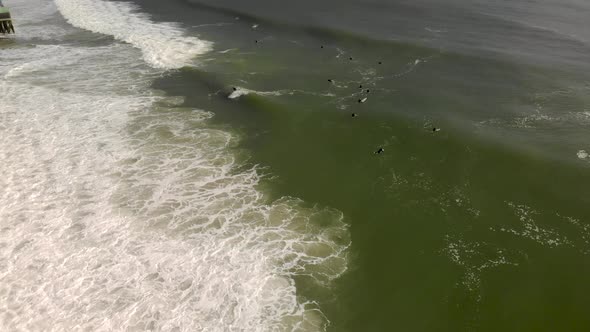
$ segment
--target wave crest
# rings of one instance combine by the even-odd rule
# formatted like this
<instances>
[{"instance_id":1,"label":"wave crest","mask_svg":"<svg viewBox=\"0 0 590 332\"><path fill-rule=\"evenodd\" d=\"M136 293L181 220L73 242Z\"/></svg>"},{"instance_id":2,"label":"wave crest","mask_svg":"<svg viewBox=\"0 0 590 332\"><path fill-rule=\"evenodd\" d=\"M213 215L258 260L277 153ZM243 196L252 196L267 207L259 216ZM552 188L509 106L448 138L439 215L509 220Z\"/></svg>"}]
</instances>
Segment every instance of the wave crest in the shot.
<instances>
[{"instance_id":1,"label":"wave crest","mask_svg":"<svg viewBox=\"0 0 590 332\"><path fill-rule=\"evenodd\" d=\"M211 49L213 43L190 36L185 36L182 30L173 23L155 23L151 21L148 15L137 11L137 6L129 3L111 2L96 0L54 0L59 10L69 23L77 27L94 32L113 36L115 39L126 42L141 50L145 61L155 68L174 69L189 65L194 57L207 52Z\"/></svg>"}]
</instances>

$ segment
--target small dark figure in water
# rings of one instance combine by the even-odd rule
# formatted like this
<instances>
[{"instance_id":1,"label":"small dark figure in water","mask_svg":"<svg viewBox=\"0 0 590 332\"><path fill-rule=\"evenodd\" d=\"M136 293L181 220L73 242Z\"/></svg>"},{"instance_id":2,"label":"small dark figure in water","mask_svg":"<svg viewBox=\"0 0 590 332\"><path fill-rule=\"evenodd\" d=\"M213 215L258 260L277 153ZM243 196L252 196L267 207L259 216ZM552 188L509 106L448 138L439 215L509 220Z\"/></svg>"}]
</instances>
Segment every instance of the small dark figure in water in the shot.
<instances>
[{"instance_id":1,"label":"small dark figure in water","mask_svg":"<svg viewBox=\"0 0 590 332\"><path fill-rule=\"evenodd\" d=\"M352 113L352 117L357 117L357 114L356 113Z\"/></svg>"},{"instance_id":2,"label":"small dark figure in water","mask_svg":"<svg viewBox=\"0 0 590 332\"><path fill-rule=\"evenodd\" d=\"M373 153L375 154L380 154L384 152L384 148L379 148L378 150Z\"/></svg>"},{"instance_id":3,"label":"small dark figure in water","mask_svg":"<svg viewBox=\"0 0 590 332\"><path fill-rule=\"evenodd\" d=\"M322 50L324 47L322 44L321 46Z\"/></svg>"},{"instance_id":4,"label":"small dark figure in water","mask_svg":"<svg viewBox=\"0 0 590 332\"><path fill-rule=\"evenodd\" d=\"M371 91L368 89L367 88L366 93L369 93Z\"/></svg>"},{"instance_id":5,"label":"small dark figure in water","mask_svg":"<svg viewBox=\"0 0 590 332\"><path fill-rule=\"evenodd\" d=\"M383 63L380 61L377 63L380 65Z\"/></svg>"},{"instance_id":6,"label":"small dark figure in water","mask_svg":"<svg viewBox=\"0 0 590 332\"><path fill-rule=\"evenodd\" d=\"M362 85L359 85L359 89L362 89Z\"/></svg>"},{"instance_id":7,"label":"small dark figure in water","mask_svg":"<svg viewBox=\"0 0 590 332\"><path fill-rule=\"evenodd\" d=\"M255 43L258 43L260 41L256 40L255 39Z\"/></svg>"},{"instance_id":8,"label":"small dark figure in water","mask_svg":"<svg viewBox=\"0 0 590 332\"><path fill-rule=\"evenodd\" d=\"M362 103L366 102L367 98L366 97L362 99L358 99L359 104L360 103Z\"/></svg>"},{"instance_id":9,"label":"small dark figure in water","mask_svg":"<svg viewBox=\"0 0 590 332\"><path fill-rule=\"evenodd\" d=\"M353 57L350 57L349 60L353 60Z\"/></svg>"},{"instance_id":10,"label":"small dark figure in water","mask_svg":"<svg viewBox=\"0 0 590 332\"><path fill-rule=\"evenodd\" d=\"M237 91L237 88L235 87L233 87L233 91Z\"/></svg>"},{"instance_id":11,"label":"small dark figure in water","mask_svg":"<svg viewBox=\"0 0 590 332\"><path fill-rule=\"evenodd\" d=\"M328 79L328 82L333 83L333 80L332 79Z\"/></svg>"},{"instance_id":12,"label":"small dark figure in water","mask_svg":"<svg viewBox=\"0 0 590 332\"><path fill-rule=\"evenodd\" d=\"M433 132L437 132L441 130L440 128L433 127L432 130Z\"/></svg>"}]
</instances>

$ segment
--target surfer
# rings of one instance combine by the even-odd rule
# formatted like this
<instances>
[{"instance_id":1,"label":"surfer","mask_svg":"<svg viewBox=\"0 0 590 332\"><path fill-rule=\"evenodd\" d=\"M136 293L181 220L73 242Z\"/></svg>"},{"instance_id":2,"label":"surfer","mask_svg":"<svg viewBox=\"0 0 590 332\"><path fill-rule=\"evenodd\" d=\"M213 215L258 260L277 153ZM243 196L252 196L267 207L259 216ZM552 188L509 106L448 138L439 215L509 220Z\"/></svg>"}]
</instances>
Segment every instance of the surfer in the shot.
<instances>
[{"instance_id":1,"label":"surfer","mask_svg":"<svg viewBox=\"0 0 590 332\"><path fill-rule=\"evenodd\" d=\"M382 148L379 148L376 152L375 150L374 154L380 154L384 152L384 148L380 147Z\"/></svg>"}]
</instances>

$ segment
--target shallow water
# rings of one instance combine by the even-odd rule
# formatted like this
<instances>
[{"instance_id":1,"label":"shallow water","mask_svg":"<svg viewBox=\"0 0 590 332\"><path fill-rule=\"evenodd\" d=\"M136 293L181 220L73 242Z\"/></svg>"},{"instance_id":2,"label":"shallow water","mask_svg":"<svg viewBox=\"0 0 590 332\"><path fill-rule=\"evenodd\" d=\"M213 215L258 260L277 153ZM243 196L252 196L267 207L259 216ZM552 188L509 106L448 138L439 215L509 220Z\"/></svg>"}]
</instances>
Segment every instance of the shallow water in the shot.
<instances>
[{"instance_id":1,"label":"shallow water","mask_svg":"<svg viewBox=\"0 0 590 332\"><path fill-rule=\"evenodd\" d=\"M0 215L2 219L0 293L3 298L0 319L3 330L160 330L165 331L224 330L318 330L327 323L313 298L297 295L294 278L305 279L310 288L323 288L346 270L349 235L341 213L335 209L310 206L296 197L269 198L258 188L262 172L244 162L249 154L236 148L239 134L211 124L213 113L197 108L181 107L184 97L167 96L149 86L168 70L192 64L193 59L208 50L209 42L186 36L177 25L155 23L130 4L89 1L14 2L13 12L22 19L16 41L1 50L2 142L0 149L3 177ZM112 22L107 26L94 23L97 16ZM41 26L46 34L41 38L36 33Z\"/></svg>"}]
</instances>

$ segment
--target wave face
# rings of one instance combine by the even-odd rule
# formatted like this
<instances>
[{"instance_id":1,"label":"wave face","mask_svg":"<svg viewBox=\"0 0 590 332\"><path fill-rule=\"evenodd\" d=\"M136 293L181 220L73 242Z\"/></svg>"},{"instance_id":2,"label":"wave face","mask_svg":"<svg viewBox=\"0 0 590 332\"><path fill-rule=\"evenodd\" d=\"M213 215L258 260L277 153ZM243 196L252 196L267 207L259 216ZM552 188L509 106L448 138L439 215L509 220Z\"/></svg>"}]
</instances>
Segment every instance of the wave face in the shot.
<instances>
[{"instance_id":1,"label":"wave face","mask_svg":"<svg viewBox=\"0 0 590 332\"><path fill-rule=\"evenodd\" d=\"M188 4L207 10L247 19L256 24L261 24L262 30L269 26L304 30L318 36L355 36L367 41L385 43L408 43L412 45L444 50L468 56L473 56L547 65L570 66L587 69L587 55L590 50L590 31L586 14L590 9L588 1L572 0L538 0L533 7L529 1L450 0L443 2L435 0L397 1L371 0L349 0L345 2L333 0L316 1L308 0L281 2L270 0L185 0Z\"/></svg>"},{"instance_id":2,"label":"wave face","mask_svg":"<svg viewBox=\"0 0 590 332\"><path fill-rule=\"evenodd\" d=\"M302 277L323 288L346 270L349 233L339 210L306 207L300 200L286 197L272 202L257 188L261 176L256 168L245 169L232 150L239 138L232 133L211 127L207 121L214 115L208 111L180 108L181 99L162 96L149 88L154 78L162 74L162 68L176 68L189 64L193 57L205 51L209 44L192 37L182 37L182 31L170 24L154 24L126 3L55 0L58 9L71 24L93 31L112 35L124 42L90 47L98 36L64 25L49 32L69 42L65 44L20 45L18 41L9 48L0 48L0 93L2 100L0 107L0 210L0 329L4 331L146 331L323 331L329 322L316 303L297 294L295 277ZM47 1L15 1L21 17L32 25L59 17ZM42 4L49 9L42 12L26 11ZM74 38L91 42L76 44Z\"/></svg>"}]
</instances>

